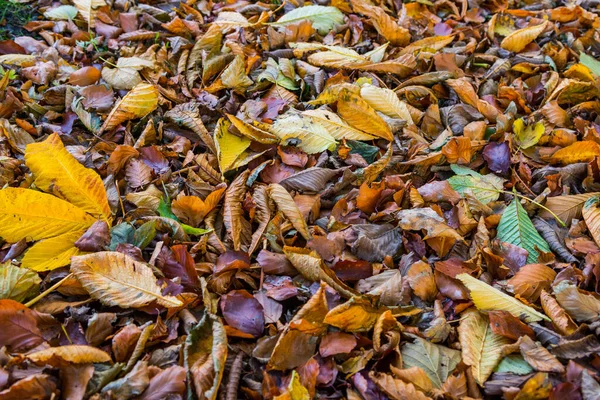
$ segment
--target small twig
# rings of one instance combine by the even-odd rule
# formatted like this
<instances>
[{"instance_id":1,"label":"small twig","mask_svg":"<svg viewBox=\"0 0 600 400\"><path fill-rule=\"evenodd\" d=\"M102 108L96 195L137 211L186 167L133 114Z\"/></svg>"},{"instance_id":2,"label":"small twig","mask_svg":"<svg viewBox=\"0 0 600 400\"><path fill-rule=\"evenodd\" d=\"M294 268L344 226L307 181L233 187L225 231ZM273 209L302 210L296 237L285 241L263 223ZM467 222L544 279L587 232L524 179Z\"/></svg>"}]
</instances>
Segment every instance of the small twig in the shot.
<instances>
[{"instance_id":1,"label":"small twig","mask_svg":"<svg viewBox=\"0 0 600 400\"><path fill-rule=\"evenodd\" d=\"M23 305L29 308L31 307L40 300L42 299L62 285L65 281L72 277L73 277L73 273L70 273L58 282L36 297Z\"/></svg>"}]
</instances>

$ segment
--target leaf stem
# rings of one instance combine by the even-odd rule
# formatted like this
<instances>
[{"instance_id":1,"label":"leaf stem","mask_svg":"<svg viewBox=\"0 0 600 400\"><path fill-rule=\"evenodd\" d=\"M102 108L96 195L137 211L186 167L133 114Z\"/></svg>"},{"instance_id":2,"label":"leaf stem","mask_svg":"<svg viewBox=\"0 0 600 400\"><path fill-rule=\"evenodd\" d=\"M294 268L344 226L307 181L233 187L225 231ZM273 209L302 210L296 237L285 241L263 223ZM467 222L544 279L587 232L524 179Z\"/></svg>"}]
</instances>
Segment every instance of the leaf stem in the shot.
<instances>
[{"instance_id":1,"label":"leaf stem","mask_svg":"<svg viewBox=\"0 0 600 400\"><path fill-rule=\"evenodd\" d=\"M72 277L73 277L73 273L70 273L58 282L49 288L33 299L23 305L27 306L26 307L30 308L36 303L40 300L42 299L62 285L65 281Z\"/></svg>"},{"instance_id":2,"label":"leaf stem","mask_svg":"<svg viewBox=\"0 0 600 400\"><path fill-rule=\"evenodd\" d=\"M545 206L538 202L518 193L503 190L487 189L485 190L496 191L499 193L502 193L512 195L530 202L534 204L548 212L557 220L557 222L561 224L561 226L566 227L566 225L555 213Z\"/></svg>"}]
</instances>

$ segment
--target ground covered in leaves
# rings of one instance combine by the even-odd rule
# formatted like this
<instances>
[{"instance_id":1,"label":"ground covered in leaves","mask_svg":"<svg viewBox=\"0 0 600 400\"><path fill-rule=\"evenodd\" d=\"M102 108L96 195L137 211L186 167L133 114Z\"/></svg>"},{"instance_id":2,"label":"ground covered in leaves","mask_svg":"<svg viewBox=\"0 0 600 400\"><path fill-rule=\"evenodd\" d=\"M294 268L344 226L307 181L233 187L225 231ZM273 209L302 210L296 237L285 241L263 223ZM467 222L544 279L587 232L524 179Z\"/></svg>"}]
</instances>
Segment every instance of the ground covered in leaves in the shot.
<instances>
[{"instance_id":1,"label":"ground covered in leaves","mask_svg":"<svg viewBox=\"0 0 600 400\"><path fill-rule=\"evenodd\" d=\"M3 35L0 58L0 399L365 399L421 400L474 398L596 400L600 398L600 64L600 15L597 1L420 0L416 1L341 0L268 2L74 0L29 2L1 0Z\"/></svg>"}]
</instances>

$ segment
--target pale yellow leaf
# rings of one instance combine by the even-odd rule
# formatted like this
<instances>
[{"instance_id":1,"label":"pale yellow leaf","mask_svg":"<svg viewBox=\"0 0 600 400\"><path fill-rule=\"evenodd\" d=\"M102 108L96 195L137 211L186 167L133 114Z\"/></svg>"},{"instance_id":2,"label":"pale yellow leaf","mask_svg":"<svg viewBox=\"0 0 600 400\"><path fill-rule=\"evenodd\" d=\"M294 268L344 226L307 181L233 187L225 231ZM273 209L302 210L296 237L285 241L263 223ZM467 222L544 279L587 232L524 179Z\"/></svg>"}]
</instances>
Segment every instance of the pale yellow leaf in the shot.
<instances>
[{"instance_id":1,"label":"pale yellow leaf","mask_svg":"<svg viewBox=\"0 0 600 400\"><path fill-rule=\"evenodd\" d=\"M326 150L333 150L336 146L336 140L329 133L326 128L308 118L304 118L299 115L292 114L279 118L271 127L271 132L278 136L284 144L297 144L294 142L298 141L297 146L309 154L319 153Z\"/></svg>"},{"instance_id":2,"label":"pale yellow leaf","mask_svg":"<svg viewBox=\"0 0 600 400\"><path fill-rule=\"evenodd\" d=\"M122 253L114 252L99 252L86 255L72 257L71 270L92 298L100 301L107 306L118 306L124 308L135 308L142 307L154 302L166 307L178 307L182 305L181 301L174 297L163 295L151 268Z\"/></svg>"},{"instance_id":3,"label":"pale yellow leaf","mask_svg":"<svg viewBox=\"0 0 600 400\"><path fill-rule=\"evenodd\" d=\"M58 134L54 133L43 142L28 145L25 154L25 162L34 175L36 186L44 191L66 200L90 214L96 217L101 218L108 222L113 220L104 185L99 175L94 171L81 165L65 148Z\"/></svg>"},{"instance_id":4,"label":"pale yellow leaf","mask_svg":"<svg viewBox=\"0 0 600 400\"><path fill-rule=\"evenodd\" d=\"M426 400L431 399L422 392L417 390L412 383L406 383L402 380L393 378L391 375L372 371L369 374L372 381L378 386L380 390L393 400Z\"/></svg>"},{"instance_id":5,"label":"pale yellow leaf","mask_svg":"<svg viewBox=\"0 0 600 400\"><path fill-rule=\"evenodd\" d=\"M476 308L471 308L461 314L461 320L458 330L459 338L462 350L462 358L464 363L471 366L471 371L476 382L481 386L487 380L503 356L502 352L503 346L512 343L509 339L497 334L493 332L490 326L489 318L481 313Z\"/></svg>"},{"instance_id":6,"label":"pale yellow leaf","mask_svg":"<svg viewBox=\"0 0 600 400\"><path fill-rule=\"evenodd\" d=\"M23 66L27 64L32 64L37 60L37 56L33 55L19 54L6 54L4 55L0 55L0 64L10 65Z\"/></svg>"},{"instance_id":7,"label":"pale yellow leaf","mask_svg":"<svg viewBox=\"0 0 600 400\"><path fill-rule=\"evenodd\" d=\"M584 204L582 211L582 215L590 233L594 239L595 243L600 245L600 209L598 206L599 200L600 202L600 197L595 196L589 198Z\"/></svg>"},{"instance_id":8,"label":"pale yellow leaf","mask_svg":"<svg viewBox=\"0 0 600 400\"><path fill-rule=\"evenodd\" d=\"M29 189L17 188L7 188L0 191L0 237L11 243L24 239L31 240L37 240L49 238L71 232L85 230L95 222L93 218L80 209L65 201L51 195Z\"/></svg>"},{"instance_id":9,"label":"pale yellow leaf","mask_svg":"<svg viewBox=\"0 0 600 400\"><path fill-rule=\"evenodd\" d=\"M106 5L106 2L103 0L73 0L73 3L79 12L79 13L87 23L90 28L95 27L95 23L97 11L96 9Z\"/></svg>"},{"instance_id":10,"label":"pale yellow leaf","mask_svg":"<svg viewBox=\"0 0 600 400\"><path fill-rule=\"evenodd\" d=\"M395 92L391 90L367 84L361 87L360 95L373 109L393 118L398 118L406 121L408 125L414 125L413 121L406 103L400 100Z\"/></svg>"},{"instance_id":11,"label":"pale yellow leaf","mask_svg":"<svg viewBox=\"0 0 600 400\"><path fill-rule=\"evenodd\" d=\"M428 37L414 42L400 51L400 55L410 54L422 51L432 53L436 52L442 49L452 42L454 38L453 34L446 36L436 36Z\"/></svg>"},{"instance_id":12,"label":"pale yellow leaf","mask_svg":"<svg viewBox=\"0 0 600 400\"><path fill-rule=\"evenodd\" d=\"M529 307L512 297L473 277L465 273L455 276L469 289L471 298L478 310L485 311L500 310L509 312L514 316L522 319L526 322L534 322L542 320L551 321L548 317Z\"/></svg>"}]
</instances>

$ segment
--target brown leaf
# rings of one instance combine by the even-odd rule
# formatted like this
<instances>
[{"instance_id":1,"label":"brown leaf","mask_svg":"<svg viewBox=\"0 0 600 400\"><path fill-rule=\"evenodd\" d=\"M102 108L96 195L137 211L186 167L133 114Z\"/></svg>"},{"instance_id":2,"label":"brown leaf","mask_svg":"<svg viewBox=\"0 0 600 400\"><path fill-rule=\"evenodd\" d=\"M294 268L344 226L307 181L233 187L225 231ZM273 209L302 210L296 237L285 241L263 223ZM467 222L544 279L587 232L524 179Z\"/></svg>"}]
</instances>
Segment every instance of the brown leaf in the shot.
<instances>
[{"instance_id":1,"label":"brown leaf","mask_svg":"<svg viewBox=\"0 0 600 400\"><path fill-rule=\"evenodd\" d=\"M359 294L353 289L349 287L338 278L333 271L326 266L320 256L316 252L301 248L285 246L283 250L288 259L292 264L306 279L317 282L322 281L329 285L343 296L349 298Z\"/></svg>"},{"instance_id":2,"label":"brown leaf","mask_svg":"<svg viewBox=\"0 0 600 400\"><path fill-rule=\"evenodd\" d=\"M536 343L528 336L523 336L520 340L520 349L522 355L527 362L538 371L547 372L563 373L565 370L564 366L550 353L547 349Z\"/></svg>"}]
</instances>

